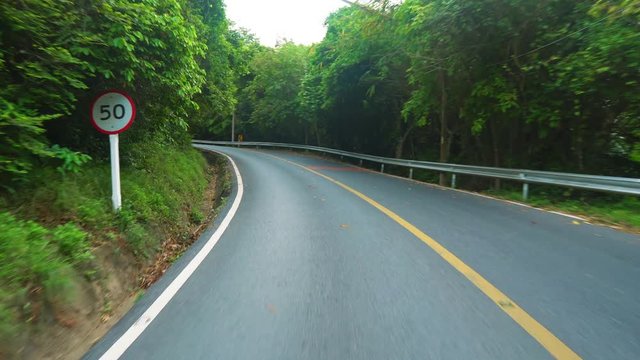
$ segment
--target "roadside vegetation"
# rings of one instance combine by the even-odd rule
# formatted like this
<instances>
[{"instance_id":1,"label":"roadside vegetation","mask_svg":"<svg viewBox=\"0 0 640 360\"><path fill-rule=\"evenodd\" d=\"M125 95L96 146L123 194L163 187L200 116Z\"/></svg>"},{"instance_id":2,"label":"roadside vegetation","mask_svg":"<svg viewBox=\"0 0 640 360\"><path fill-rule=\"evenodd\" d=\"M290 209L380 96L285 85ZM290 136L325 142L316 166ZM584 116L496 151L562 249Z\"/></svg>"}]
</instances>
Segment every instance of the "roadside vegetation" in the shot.
<instances>
[{"instance_id":1,"label":"roadside vegetation","mask_svg":"<svg viewBox=\"0 0 640 360\"><path fill-rule=\"evenodd\" d=\"M402 1L374 0L340 9L328 17L326 38L308 47L284 40L274 48L264 47L248 31L231 28L221 0L135 0L83 1L8 0L0 2L0 356L28 350L31 336L50 324L80 328L77 304L80 294L93 292L89 313L109 314L113 304L107 299L117 291L105 280L112 273L136 282L142 267L166 247L181 248L180 240L193 236L190 226L205 222L207 215L200 205L214 176L201 154L190 148L192 137L227 140L235 112L236 131L248 141L276 141L313 144L378 155L445 162L640 177L640 0L552 1L508 0L410 0ZM107 136L97 133L89 123L89 104L96 94L113 87L131 93L139 111L134 125L121 136L123 209L116 215L111 211ZM533 188L531 203L638 227L638 199ZM514 198L516 191L498 181L470 178L458 182L466 188ZM448 183L446 176L427 174L423 180Z\"/></svg>"},{"instance_id":2,"label":"roadside vegetation","mask_svg":"<svg viewBox=\"0 0 640 360\"><path fill-rule=\"evenodd\" d=\"M640 198L629 196L621 196L605 194L594 194L589 192L547 188L543 187L542 189L533 189L526 203L535 207L562 212L579 216L590 222L621 227L626 230L638 233L640 229ZM498 190L486 190L486 194L497 197L518 202L522 202L520 190L505 188Z\"/></svg>"},{"instance_id":3,"label":"roadside vegetation","mask_svg":"<svg viewBox=\"0 0 640 360\"><path fill-rule=\"evenodd\" d=\"M170 264L209 219L211 206L218 202L221 189L215 189L225 172L222 162L208 161L190 146L192 136L228 125L237 102L237 90L244 76L256 42L246 31L230 29L221 1L172 0L52 1L34 0L0 1L0 358L57 357L73 347L85 350L92 338L78 343L76 338L88 337L97 325L108 320L118 304L165 271L154 263ZM112 210L108 138L91 127L88 116L91 100L102 91L113 88L125 90L133 96L138 112L133 126L120 136L123 206L117 214ZM56 343L47 343L47 334L56 333ZM66 338L54 328L70 328Z\"/></svg>"},{"instance_id":4,"label":"roadside vegetation","mask_svg":"<svg viewBox=\"0 0 640 360\"><path fill-rule=\"evenodd\" d=\"M247 140L280 141L315 144L378 155L479 165L637 177L640 173L640 99L636 95L640 87L640 2L633 0L586 1L556 0L546 2L490 0L481 1L435 0L375 1L339 9L327 19L327 34L323 40L303 51L289 43L261 51L249 64L248 86L241 87L237 117L238 127Z\"/></svg>"},{"instance_id":5,"label":"roadside vegetation","mask_svg":"<svg viewBox=\"0 0 640 360\"><path fill-rule=\"evenodd\" d=\"M52 169L43 169L36 173L29 184L2 198L4 211L0 212L0 277L3 281L0 285L0 336L3 344L11 345L32 326L45 325L47 316L59 320L66 319L69 325L83 319L73 313L74 299L82 289L82 281L95 282L108 276L93 252L94 247L107 247L113 251L134 254L131 260L140 267L151 262L161 243L168 237L176 237L181 241L189 241L190 223L204 220L201 208L208 182L215 180L208 176L205 159L193 149L163 149L157 146L144 145L148 155L143 165L124 167L122 173L123 209L117 214L113 213L110 197L110 167L106 164L87 164L80 173L62 173ZM131 291L136 290L134 277ZM111 301L107 295L104 301Z\"/></svg>"},{"instance_id":6,"label":"roadside vegetation","mask_svg":"<svg viewBox=\"0 0 640 360\"><path fill-rule=\"evenodd\" d=\"M324 40L303 50L285 41L274 49L263 49L250 63L246 83L240 90L236 127L248 141L276 141L317 145L382 156L477 165L640 178L640 20L640 0L553 1L505 0L466 1L462 0L372 0L338 10L327 19L327 32ZM636 224L633 201L620 196L602 196L593 193L565 196L534 192L530 201L542 204L545 198L578 213L600 212L615 223ZM462 177L459 186L478 191L509 192L502 182ZM428 174L425 179L445 185L450 181L447 175Z\"/></svg>"}]
</instances>

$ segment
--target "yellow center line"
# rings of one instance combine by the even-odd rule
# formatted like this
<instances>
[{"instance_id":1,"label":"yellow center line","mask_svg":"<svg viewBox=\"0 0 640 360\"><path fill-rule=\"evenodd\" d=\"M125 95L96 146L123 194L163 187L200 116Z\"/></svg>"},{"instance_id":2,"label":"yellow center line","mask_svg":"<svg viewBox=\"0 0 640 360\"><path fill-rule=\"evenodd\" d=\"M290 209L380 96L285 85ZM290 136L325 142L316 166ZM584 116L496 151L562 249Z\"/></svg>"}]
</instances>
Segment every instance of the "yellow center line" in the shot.
<instances>
[{"instance_id":1,"label":"yellow center line","mask_svg":"<svg viewBox=\"0 0 640 360\"><path fill-rule=\"evenodd\" d=\"M321 173L299 164L270 154L265 154L304 169L337 185L360 198L386 215L422 241L471 282L538 342L556 359L580 359L582 358L505 294L438 242L392 211L360 192L341 182Z\"/></svg>"}]
</instances>

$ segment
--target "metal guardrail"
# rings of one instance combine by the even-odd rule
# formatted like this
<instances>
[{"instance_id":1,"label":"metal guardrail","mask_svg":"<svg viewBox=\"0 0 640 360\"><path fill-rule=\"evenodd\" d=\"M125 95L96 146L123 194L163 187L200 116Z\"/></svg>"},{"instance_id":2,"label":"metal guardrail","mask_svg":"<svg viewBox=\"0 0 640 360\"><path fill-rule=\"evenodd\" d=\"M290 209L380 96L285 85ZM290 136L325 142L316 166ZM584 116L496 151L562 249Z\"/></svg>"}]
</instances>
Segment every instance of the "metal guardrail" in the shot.
<instances>
[{"instance_id":1,"label":"metal guardrail","mask_svg":"<svg viewBox=\"0 0 640 360\"><path fill-rule=\"evenodd\" d=\"M384 172L384 165L394 165L410 168L409 177L413 176L413 169L424 169L452 174L451 185L454 189L456 185L456 175L461 174L503 179L517 181L522 183L522 197L526 201L529 190L529 184L540 184L562 186L574 188L634 195L640 195L640 179L632 178L554 172L519 169L513 169L431 162L382 157L315 146L262 142L240 142L193 140L194 144L233 146L263 147L308 150L328 154L332 154L359 160L361 166L364 160L381 164L381 172Z\"/></svg>"}]
</instances>

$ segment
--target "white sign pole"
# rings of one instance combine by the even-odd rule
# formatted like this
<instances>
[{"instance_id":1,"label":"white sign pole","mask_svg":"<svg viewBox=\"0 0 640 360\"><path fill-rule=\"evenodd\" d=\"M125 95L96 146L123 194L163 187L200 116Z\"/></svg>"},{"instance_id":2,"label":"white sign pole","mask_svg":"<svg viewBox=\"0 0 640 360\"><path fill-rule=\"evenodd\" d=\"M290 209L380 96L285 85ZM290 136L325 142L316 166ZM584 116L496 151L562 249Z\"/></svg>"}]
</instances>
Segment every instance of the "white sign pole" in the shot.
<instances>
[{"instance_id":1,"label":"white sign pole","mask_svg":"<svg viewBox=\"0 0 640 360\"><path fill-rule=\"evenodd\" d=\"M90 116L92 125L100 132L109 135L112 190L112 198L113 208L115 212L120 211L122 203L121 196L119 154L119 139L118 134L128 129L134 121L136 114L136 108L133 99L124 91L112 89L104 92L96 97L92 103Z\"/></svg>"},{"instance_id":2,"label":"white sign pole","mask_svg":"<svg viewBox=\"0 0 640 360\"><path fill-rule=\"evenodd\" d=\"M119 137L117 133L113 135L109 135L110 145L111 174L112 180L112 198L113 208L116 213L121 209L121 194L120 177L119 154Z\"/></svg>"}]
</instances>

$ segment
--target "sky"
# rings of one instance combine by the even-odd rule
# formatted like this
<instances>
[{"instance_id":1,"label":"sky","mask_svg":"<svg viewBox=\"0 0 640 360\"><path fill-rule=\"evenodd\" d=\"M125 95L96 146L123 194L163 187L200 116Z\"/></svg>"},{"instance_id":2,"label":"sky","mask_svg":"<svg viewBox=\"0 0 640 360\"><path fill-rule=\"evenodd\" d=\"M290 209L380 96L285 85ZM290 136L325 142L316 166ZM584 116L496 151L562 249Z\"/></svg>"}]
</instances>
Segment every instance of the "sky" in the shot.
<instances>
[{"instance_id":1,"label":"sky","mask_svg":"<svg viewBox=\"0 0 640 360\"><path fill-rule=\"evenodd\" d=\"M299 44L307 45L321 41L325 34L324 21L329 14L341 7L349 5L340 0L225 0L227 17L234 22L236 27L242 27L247 29L258 37L263 45L274 46L278 40L285 38Z\"/></svg>"}]
</instances>

